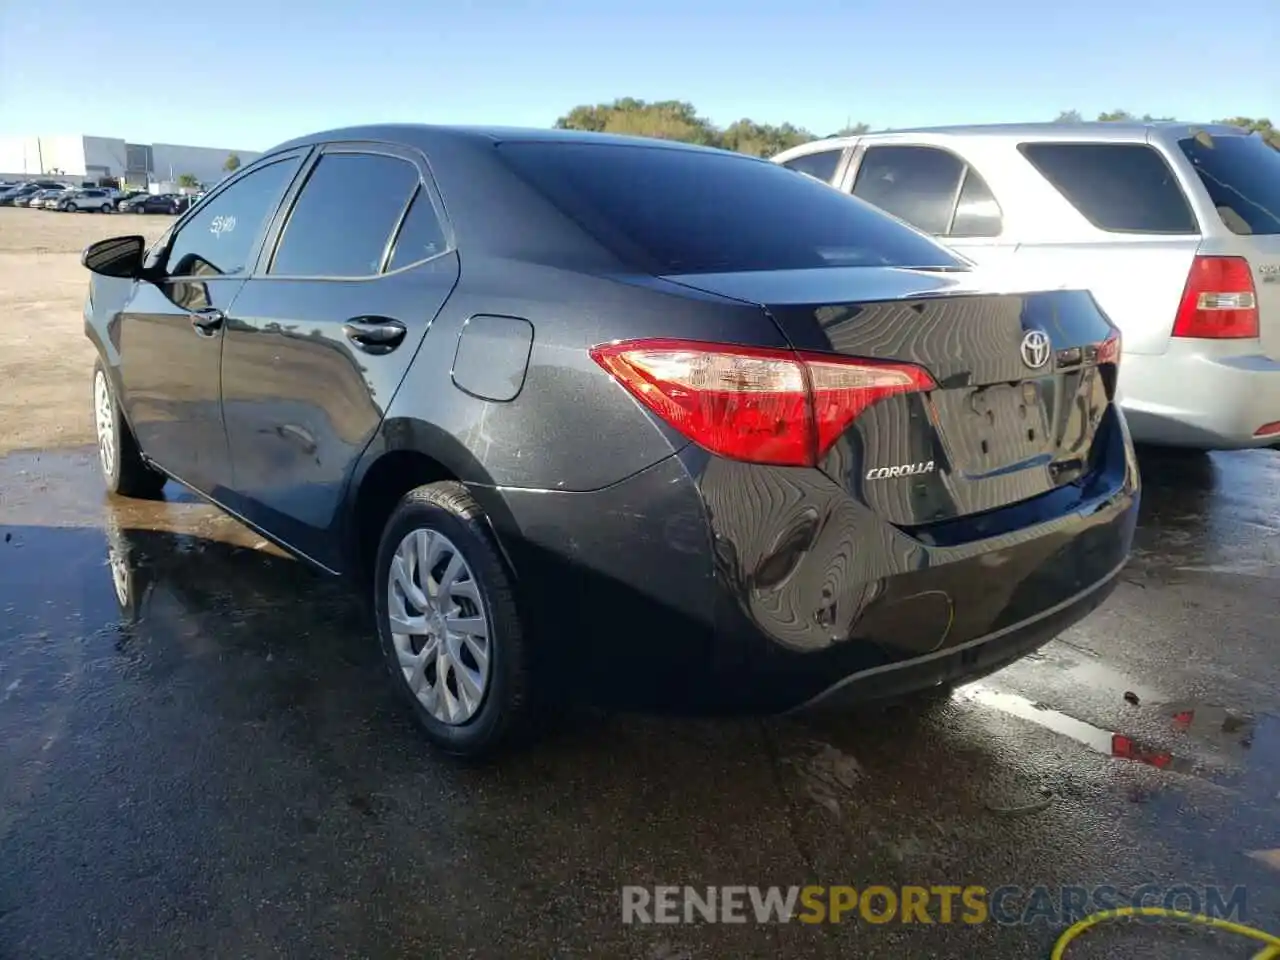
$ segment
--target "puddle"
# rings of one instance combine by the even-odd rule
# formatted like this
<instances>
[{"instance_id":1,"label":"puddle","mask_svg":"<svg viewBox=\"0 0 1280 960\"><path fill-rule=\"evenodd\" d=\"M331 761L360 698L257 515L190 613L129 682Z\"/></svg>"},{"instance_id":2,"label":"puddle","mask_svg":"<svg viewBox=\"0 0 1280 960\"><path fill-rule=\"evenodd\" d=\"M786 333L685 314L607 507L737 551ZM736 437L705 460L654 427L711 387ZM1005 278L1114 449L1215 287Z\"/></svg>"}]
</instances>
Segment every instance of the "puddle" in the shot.
<instances>
[{"instance_id":1,"label":"puddle","mask_svg":"<svg viewBox=\"0 0 1280 960\"><path fill-rule=\"evenodd\" d=\"M1144 485L1139 526L1135 536L1131 569L1164 579L1179 579L1185 576L1241 576L1272 579L1280 567L1280 506L1280 455L1273 451L1259 450L1206 454L1179 454L1141 448L1139 458Z\"/></svg>"},{"instance_id":2,"label":"puddle","mask_svg":"<svg viewBox=\"0 0 1280 960\"><path fill-rule=\"evenodd\" d=\"M0 741L20 726L39 727L29 722L36 712L64 699L67 687L80 679L85 656L104 662L145 635L153 638L152 654L163 661L185 645L191 652L203 647L226 655L257 639L266 650L279 638L334 634L335 624L352 625L351 601L341 585L312 573L246 527L172 482L156 500L109 497L103 490L94 448L20 453L0 458L0 567L4 572L0 611ZM309 597L306 611L296 609L298 596Z\"/></svg>"},{"instance_id":3,"label":"puddle","mask_svg":"<svg viewBox=\"0 0 1280 960\"><path fill-rule=\"evenodd\" d=\"M1236 713L1220 706L1183 703L1160 704L1158 708L1164 730L1152 737L1137 737L1124 732L1109 730L1083 721L1022 696L977 684L957 690L956 700L976 703L1036 724L1079 743L1104 756L1149 765L1158 769L1196 776L1222 786L1234 788L1260 801L1280 801L1280 717L1267 714L1256 718Z\"/></svg>"}]
</instances>

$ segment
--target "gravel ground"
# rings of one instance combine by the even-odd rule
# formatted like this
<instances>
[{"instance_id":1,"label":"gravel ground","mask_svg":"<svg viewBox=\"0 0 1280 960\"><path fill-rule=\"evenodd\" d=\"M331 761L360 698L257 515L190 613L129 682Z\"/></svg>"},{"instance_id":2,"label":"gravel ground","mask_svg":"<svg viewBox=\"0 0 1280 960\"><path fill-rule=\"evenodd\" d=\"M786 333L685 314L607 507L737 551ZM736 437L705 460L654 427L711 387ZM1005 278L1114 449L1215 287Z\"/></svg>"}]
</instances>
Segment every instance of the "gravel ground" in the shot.
<instances>
[{"instance_id":1,"label":"gravel ground","mask_svg":"<svg viewBox=\"0 0 1280 960\"><path fill-rule=\"evenodd\" d=\"M88 388L86 374L94 359L92 347L82 332L82 309L88 286L87 274L79 263L80 252L89 242L115 235L140 233L153 240L158 237L173 219L167 216L74 214L0 206L0 345L0 455L19 448L83 445L94 441L89 405L83 401Z\"/></svg>"}]
</instances>

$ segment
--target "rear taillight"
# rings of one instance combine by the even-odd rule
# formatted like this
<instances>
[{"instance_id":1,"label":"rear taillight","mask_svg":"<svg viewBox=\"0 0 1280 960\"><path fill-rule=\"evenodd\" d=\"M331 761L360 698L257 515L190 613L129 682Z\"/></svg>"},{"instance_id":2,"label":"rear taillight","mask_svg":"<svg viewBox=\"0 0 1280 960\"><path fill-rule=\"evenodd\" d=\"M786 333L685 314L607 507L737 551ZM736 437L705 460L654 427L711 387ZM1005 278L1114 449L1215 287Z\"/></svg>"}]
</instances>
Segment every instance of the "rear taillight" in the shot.
<instances>
[{"instance_id":1,"label":"rear taillight","mask_svg":"<svg viewBox=\"0 0 1280 960\"><path fill-rule=\"evenodd\" d=\"M1244 258L1221 256L1197 256L1194 260L1186 283L1173 330L1173 336L1190 338L1223 339L1257 338L1259 334L1259 321L1254 283L1248 262Z\"/></svg>"},{"instance_id":2,"label":"rear taillight","mask_svg":"<svg viewBox=\"0 0 1280 960\"><path fill-rule=\"evenodd\" d=\"M915 365L768 349L665 339L605 343L590 350L592 358L653 412L690 439L714 453L736 460L779 465L815 465L855 419L873 403L896 394L929 390L937 386L927 371Z\"/></svg>"}]
</instances>

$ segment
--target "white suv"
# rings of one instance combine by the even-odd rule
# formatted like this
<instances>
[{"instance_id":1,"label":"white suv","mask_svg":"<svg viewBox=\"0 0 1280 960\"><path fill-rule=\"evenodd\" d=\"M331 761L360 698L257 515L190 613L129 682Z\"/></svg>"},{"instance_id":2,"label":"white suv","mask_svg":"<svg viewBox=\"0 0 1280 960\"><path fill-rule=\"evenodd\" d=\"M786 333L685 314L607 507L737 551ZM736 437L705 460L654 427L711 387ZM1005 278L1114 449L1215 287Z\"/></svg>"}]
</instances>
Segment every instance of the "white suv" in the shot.
<instances>
[{"instance_id":1,"label":"white suv","mask_svg":"<svg viewBox=\"0 0 1280 960\"><path fill-rule=\"evenodd\" d=\"M888 132L808 143L774 157L775 162L830 183L935 236L980 265L1010 265L1032 276L1036 284L1088 289L1124 335L1119 392L1135 440L1213 450L1280 445L1280 152L1257 136L1232 126L1173 123L1075 123L955 127Z\"/></svg>"},{"instance_id":2,"label":"white suv","mask_svg":"<svg viewBox=\"0 0 1280 960\"><path fill-rule=\"evenodd\" d=\"M104 213L110 213L115 211L115 200L113 191L103 188L86 188L69 192L66 196L59 198L57 209L67 212L80 211L96 211Z\"/></svg>"}]
</instances>

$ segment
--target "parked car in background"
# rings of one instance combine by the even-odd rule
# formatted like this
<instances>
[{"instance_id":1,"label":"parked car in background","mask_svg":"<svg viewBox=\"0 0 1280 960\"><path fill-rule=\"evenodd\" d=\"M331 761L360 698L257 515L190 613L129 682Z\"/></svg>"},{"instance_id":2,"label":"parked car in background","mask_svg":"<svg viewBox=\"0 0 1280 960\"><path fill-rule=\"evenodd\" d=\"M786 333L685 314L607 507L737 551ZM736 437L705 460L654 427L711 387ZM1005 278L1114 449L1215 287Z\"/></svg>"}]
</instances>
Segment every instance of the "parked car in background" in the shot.
<instances>
[{"instance_id":1,"label":"parked car in background","mask_svg":"<svg viewBox=\"0 0 1280 960\"><path fill-rule=\"evenodd\" d=\"M57 209L64 200L76 192L76 188L69 186L63 189L52 189L44 191L38 196L38 200L33 201L28 205L50 210Z\"/></svg>"},{"instance_id":2,"label":"parked car in background","mask_svg":"<svg viewBox=\"0 0 1280 960\"><path fill-rule=\"evenodd\" d=\"M33 196L47 187L37 183L26 182L0 192L0 206L26 206Z\"/></svg>"},{"instance_id":3,"label":"parked car in background","mask_svg":"<svg viewBox=\"0 0 1280 960\"><path fill-rule=\"evenodd\" d=\"M1172 123L1075 123L941 128L889 132L807 144L778 155L774 162L830 183L935 236L978 264L1011 264L1036 283L1088 288L1123 334L1125 356L1119 394L1134 436L1139 441L1204 449L1280 446L1280 154L1258 136L1231 126Z\"/></svg>"},{"instance_id":4,"label":"parked car in background","mask_svg":"<svg viewBox=\"0 0 1280 960\"><path fill-rule=\"evenodd\" d=\"M760 159L675 143L565 131L376 126L319 134L281 145L224 181L147 252L139 235L95 242L82 259L93 275L84 326L98 353L92 392L103 475L115 494L154 495L169 476L187 484L287 549L368 592L388 672L430 739L453 754L483 754L524 729L532 704L611 689L626 702L776 710L887 696L986 673L1040 646L1102 602L1127 559L1136 520L1139 479L1124 420L1113 400L1120 349L1115 330L1086 291L992 288L942 245L873 208Z\"/></svg>"},{"instance_id":5,"label":"parked car in background","mask_svg":"<svg viewBox=\"0 0 1280 960\"><path fill-rule=\"evenodd\" d=\"M62 186L60 184L44 181L26 182L14 186L0 193L0 205L25 206L35 194L52 187Z\"/></svg>"},{"instance_id":6,"label":"parked car in background","mask_svg":"<svg viewBox=\"0 0 1280 960\"><path fill-rule=\"evenodd\" d=\"M148 196L147 191L135 190L130 190L119 194L116 200L116 208L121 212L128 212L125 207L136 199Z\"/></svg>"},{"instance_id":7,"label":"parked car in background","mask_svg":"<svg viewBox=\"0 0 1280 960\"><path fill-rule=\"evenodd\" d=\"M42 189L21 200L15 201L15 205L28 207L34 209L44 209L52 200L55 207L58 201L69 193L73 189L65 184L56 188Z\"/></svg>"},{"instance_id":8,"label":"parked car in background","mask_svg":"<svg viewBox=\"0 0 1280 960\"><path fill-rule=\"evenodd\" d=\"M154 195L148 194L131 199L121 208L122 212L151 214L160 213L175 215L179 214L186 210L189 205L187 198L177 194L160 194Z\"/></svg>"},{"instance_id":9,"label":"parked car in background","mask_svg":"<svg viewBox=\"0 0 1280 960\"><path fill-rule=\"evenodd\" d=\"M115 211L115 203L109 190L98 188L71 191L65 195L57 199L57 209L67 212L80 211L92 211L104 213L111 213Z\"/></svg>"}]
</instances>

